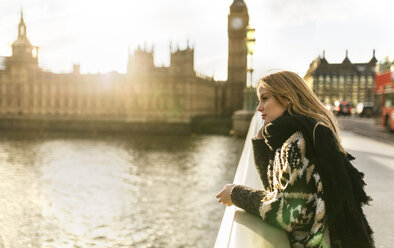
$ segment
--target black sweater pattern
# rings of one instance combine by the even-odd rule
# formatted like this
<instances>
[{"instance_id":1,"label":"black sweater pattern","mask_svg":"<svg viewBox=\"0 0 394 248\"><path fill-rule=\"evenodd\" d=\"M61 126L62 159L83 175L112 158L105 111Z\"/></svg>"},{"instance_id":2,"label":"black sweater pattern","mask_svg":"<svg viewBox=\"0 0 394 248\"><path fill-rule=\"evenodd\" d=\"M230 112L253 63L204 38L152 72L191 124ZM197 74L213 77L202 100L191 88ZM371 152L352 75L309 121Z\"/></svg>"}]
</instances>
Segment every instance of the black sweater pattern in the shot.
<instances>
[{"instance_id":1,"label":"black sweater pattern","mask_svg":"<svg viewBox=\"0 0 394 248\"><path fill-rule=\"evenodd\" d=\"M315 167L305 155L305 141L301 132L296 132L284 142L282 146L273 151L269 148L264 139L252 139L253 145L256 167L264 186L264 190L256 190L242 185L238 185L234 187L231 193L232 200L235 205L247 211L256 215L260 215L265 221L289 233L289 240L292 247L329 247L328 230L325 226L325 204L322 196L323 189L319 174L316 172Z\"/></svg>"},{"instance_id":2,"label":"black sweater pattern","mask_svg":"<svg viewBox=\"0 0 394 248\"><path fill-rule=\"evenodd\" d=\"M374 247L374 243L371 229L362 210L362 206L371 200L364 191L364 175L355 168L350 162L354 158L339 151L338 142L330 129L323 125L316 125L316 121L311 118L303 116L291 116L287 112L266 126L263 133L263 139L252 139L253 144L255 164L263 185L262 191L241 185L235 186L231 193L231 199L235 205L253 214L261 216L265 221L288 232L291 247L296 247L367 248Z\"/></svg>"}]
</instances>

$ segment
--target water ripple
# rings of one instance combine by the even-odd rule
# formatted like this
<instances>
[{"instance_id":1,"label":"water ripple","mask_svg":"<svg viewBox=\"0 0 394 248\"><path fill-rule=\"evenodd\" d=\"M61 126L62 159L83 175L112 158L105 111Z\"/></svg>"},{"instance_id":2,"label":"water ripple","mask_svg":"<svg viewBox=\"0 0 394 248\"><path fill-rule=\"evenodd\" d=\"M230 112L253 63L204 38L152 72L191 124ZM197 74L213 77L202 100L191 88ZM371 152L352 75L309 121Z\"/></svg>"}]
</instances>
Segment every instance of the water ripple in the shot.
<instances>
[{"instance_id":1,"label":"water ripple","mask_svg":"<svg viewBox=\"0 0 394 248\"><path fill-rule=\"evenodd\" d=\"M0 247L177 247L212 247L224 208L216 203L214 196L224 183L231 182L243 142L230 137L216 136L163 136L89 137L84 138L55 136L43 138L32 135L23 136L8 134L6 138L0 139Z\"/></svg>"}]
</instances>

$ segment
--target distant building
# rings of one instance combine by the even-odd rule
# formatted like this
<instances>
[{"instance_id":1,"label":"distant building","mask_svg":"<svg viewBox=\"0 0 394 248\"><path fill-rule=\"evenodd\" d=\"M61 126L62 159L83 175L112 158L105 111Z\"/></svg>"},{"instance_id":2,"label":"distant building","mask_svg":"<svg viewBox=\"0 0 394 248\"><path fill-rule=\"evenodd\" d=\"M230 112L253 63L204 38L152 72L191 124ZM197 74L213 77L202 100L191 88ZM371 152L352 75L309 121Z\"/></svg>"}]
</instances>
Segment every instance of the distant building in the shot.
<instances>
[{"instance_id":1,"label":"distant building","mask_svg":"<svg viewBox=\"0 0 394 248\"><path fill-rule=\"evenodd\" d=\"M216 81L211 77L205 76L195 72L194 67L194 48L189 45L184 49L171 49L171 63L169 67L155 67L153 59L155 50L138 47L129 57L126 74L121 74L114 72L103 74L80 74L80 65L74 65L74 71L70 73L57 74L42 70L38 63L38 47L32 45L27 37L27 31L22 12L18 29L18 38L12 45L12 56L4 57L0 69L0 117L71 119L108 119L138 122L151 122L155 121L172 122L189 122L192 118L200 116L229 116L236 110L242 108L242 94L246 79L246 47L245 40L248 17L246 6L242 0L235 0L230 8L229 23L229 48L228 81Z\"/></svg>"},{"instance_id":2,"label":"distant building","mask_svg":"<svg viewBox=\"0 0 394 248\"><path fill-rule=\"evenodd\" d=\"M352 103L355 107L358 103L367 102L374 102L375 68L377 61L375 57L375 50L373 51L373 55L370 61L366 63L352 63L348 57L348 52L346 49L346 56L342 63L330 63L326 60L324 52L322 57L316 58L311 64L304 78L306 82L313 90L320 100L325 104L334 104L335 101L340 101L345 100Z\"/></svg>"}]
</instances>

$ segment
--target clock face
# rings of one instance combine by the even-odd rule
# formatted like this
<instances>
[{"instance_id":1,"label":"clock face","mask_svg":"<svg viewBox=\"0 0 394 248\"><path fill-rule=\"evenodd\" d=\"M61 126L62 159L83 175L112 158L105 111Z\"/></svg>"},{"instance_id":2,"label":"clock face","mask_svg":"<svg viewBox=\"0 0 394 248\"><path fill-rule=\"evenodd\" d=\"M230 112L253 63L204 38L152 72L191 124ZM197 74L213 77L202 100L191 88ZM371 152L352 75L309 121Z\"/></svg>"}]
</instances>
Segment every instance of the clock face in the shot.
<instances>
[{"instance_id":1,"label":"clock face","mask_svg":"<svg viewBox=\"0 0 394 248\"><path fill-rule=\"evenodd\" d=\"M238 17L235 17L231 19L231 27L234 29L239 29L243 26L243 22L242 18Z\"/></svg>"}]
</instances>

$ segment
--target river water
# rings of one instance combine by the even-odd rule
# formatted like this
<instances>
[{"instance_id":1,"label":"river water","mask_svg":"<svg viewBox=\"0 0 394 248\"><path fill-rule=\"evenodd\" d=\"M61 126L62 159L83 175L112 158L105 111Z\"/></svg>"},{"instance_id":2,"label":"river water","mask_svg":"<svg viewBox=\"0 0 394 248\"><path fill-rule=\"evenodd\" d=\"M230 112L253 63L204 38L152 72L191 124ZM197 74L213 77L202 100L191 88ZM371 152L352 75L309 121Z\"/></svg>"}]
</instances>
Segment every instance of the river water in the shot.
<instances>
[{"instance_id":1,"label":"river water","mask_svg":"<svg viewBox=\"0 0 394 248\"><path fill-rule=\"evenodd\" d=\"M75 134L55 134L11 133L7 132L0 135L0 247L14 248L27 247L53 248L86 247L202 247L213 247L225 207L216 202L215 195L224 184L232 181L244 141L230 137L212 135L192 136L146 136L141 135L127 136L83 136Z\"/></svg>"}]
</instances>

